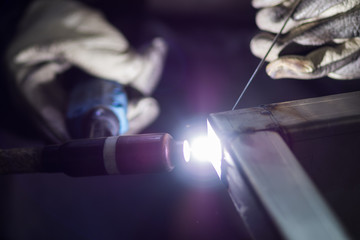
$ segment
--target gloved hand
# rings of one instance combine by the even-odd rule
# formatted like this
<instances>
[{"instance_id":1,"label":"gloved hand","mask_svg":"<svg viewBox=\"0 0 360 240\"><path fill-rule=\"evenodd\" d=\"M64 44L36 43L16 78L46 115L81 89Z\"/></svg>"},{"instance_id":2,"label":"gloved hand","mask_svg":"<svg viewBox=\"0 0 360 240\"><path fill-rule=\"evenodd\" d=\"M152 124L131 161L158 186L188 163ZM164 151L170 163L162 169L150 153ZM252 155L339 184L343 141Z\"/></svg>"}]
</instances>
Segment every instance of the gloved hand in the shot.
<instances>
[{"instance_id":1,"label":"gloved hand","mask_svg":"<svg viewBox=\"0 0 360 240\"><path fill-rule=\"evenodd\" d=\"M28 9L20 24L17 35L8 48L7 57L7 62L10 74L14 80L12 84L16 99L24 109L26 109L46 135L56 142L67 140L69 136L64 121L64 110L67 94L55 79L57 74L64 72L73 65L96 77L116 81L126 86L130 86L136 89L145 96L140 99L129 100L128 117L131 133L138 132L153 121L159 113L159 108L155 99L149 97L158 83L167 49L165 42L161 39L155 39L150 47L142 54L135 52L130 46L124 36L109 23L104 18L100 13L78 2L69 0L36 0ZM137 111L139 107L153 113L147 116Z\"/></svg>"},{"instance_id":2,"label":"gloved hand","mask_svg":"<svg viewBox=\"0 0 360 240\"><path fill-rule=\"evenodd\" d=\"M268 75L275 79L282 78L312 79L327 76L336 79L352 79L360 77L360 0L301 0L290 20L268 57L266 61L270 61L266 68ZM255 56L262 58L270 46L275 35L280 29L296 0L252 0L253 6L260 9L256 17L256 22L259 28L264 31L253 38L250 45L252 51Z\"/></svg>"}]
</instances>

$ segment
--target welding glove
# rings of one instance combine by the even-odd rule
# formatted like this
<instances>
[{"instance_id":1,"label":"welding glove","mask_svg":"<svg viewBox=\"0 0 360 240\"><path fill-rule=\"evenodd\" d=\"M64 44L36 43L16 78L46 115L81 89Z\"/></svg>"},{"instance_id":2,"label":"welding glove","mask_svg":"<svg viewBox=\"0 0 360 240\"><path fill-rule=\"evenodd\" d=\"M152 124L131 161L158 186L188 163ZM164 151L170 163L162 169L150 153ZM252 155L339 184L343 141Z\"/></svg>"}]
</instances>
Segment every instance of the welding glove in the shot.
<instances>
[{"instance_id":1,"label":"welding glove","mask_svg":"<svg viewBox=\"0 0 360 240\"><path fill-rule=\"evenodd\" d=\"M360 0L303 0L300 1L283 32L267 58L270 62L266 68L268 75L275 79L282 78L311 79L327 76L336 79L352 79L360 77L360 32L359 28L360 24ZM277 32L279 32L286 18L297 0L252 0L253 7L261 8L258 12L256 18L256 23L261 30L266 31L259 34L254 37L251 42L250 47L254 55L260 58L264 57L272 42Z\"/></svg>"},{"instance_id":2,"label":"welding glove","mask_svg":"<svg viewBox=\"0 0 360 240\"><path fill-rule=\"evenodd\" d=\"M33 2L20 23L17 35L8 48L6 59L12 80L12 88L17 95L16 99L22 107L27 109L38 125L52 140L57 141L67 140L69 136L64 123L64 109L67 93L63 90L58 81L54 81L57 75L75 66L96 77L116 81L124 85L134 88L143 94L143 98L129 101L128 114L129 126L132 133L138 132L153 121L159 113L159 108L155 99L149 97L158 83L167 49L165 42L161 39L155 39L142 55L132 49L124 36L109 23L104 18L100 13L76 1L62 0L39 0Z\"/></svg>"}]
</instances>

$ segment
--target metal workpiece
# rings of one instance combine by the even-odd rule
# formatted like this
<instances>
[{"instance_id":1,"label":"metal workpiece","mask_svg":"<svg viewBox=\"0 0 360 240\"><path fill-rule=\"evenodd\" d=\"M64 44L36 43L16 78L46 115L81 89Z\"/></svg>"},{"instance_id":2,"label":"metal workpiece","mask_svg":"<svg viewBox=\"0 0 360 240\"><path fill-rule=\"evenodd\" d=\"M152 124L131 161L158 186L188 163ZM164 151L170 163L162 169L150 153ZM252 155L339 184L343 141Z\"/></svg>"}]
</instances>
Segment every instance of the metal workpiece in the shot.
<instances>
[{"instance_id":1,"label":"metal workpiece","mask_svg":"<svg viewBox=\"0 0 360 240\"><path fill-rule=\"evenodd\" d=\"M296 240L309 239L334 239L332 240L348 239L342 227L305 172L298 162L296 158L280 136L276 132L268 131L262 131L251 134L246 134L233 139L233 142L228 147L231 156L234 156L234 164L241 168L245 177L247 182L252 186L252 190L258 197L269 217L273 222L280 234L285 239L292 239ZM251 213L249 208L248 213L244 212L245 216L250 217ZM252 218L254 224L260 224ZM280 238L275 236L273 239Z\"/></svg>"},{"instance_id":2,"label":"metal workpiece","mask_svg":"<svg viewBox=\"0 0 360 240\"><path fill-rule=\"evenodd\" d=\"M130 174L145 173L166 172L170 171L178 164L185 162L183 150L183 142L177 142L168 133L156 133L154 134L147 134L109 137L105 138L83 139L69 141L63 144L47 146L41 149L37 149L34 154L35 149L16 149L2 150L0 153L0 166L5 166L8 170L9 161L13 160L13 162L25 164L30 169L27 171L14 169L4 171L0 173L6 174L26 172L45 172L52 173L61 172L73 177L106 175L115 174ZM5 154L11 155L6 159L8 164L3 164ZM13 156L17 156L16 160Z\"/></svg>"},{"instance_id":3,"label":"metal workpiece","mask_svg":"<svg viewBox=\"0 0 360 240\"><path fill-rule=\"evenodd\" d=\"M344 94L265 105L253 108L211 114L208 119L211 126L222 143L224 154L221 165L221 177L227 188L237 210L254 239L348 239L352 237L356 239L360 237L357 218L360 212L356 210L360 197L360 182L359 173L360 165L358 161L360 154L360 149L357 145L360 141L360 92L353 92Z\"/></svg>"},{"instance_id":4,"label":"metal workpiece","mask_svg":"<svg viewBox=\"0 0 360 240\"><path fill-rule=\"evenodd\" d=\"M246 133L271 130L279 132L285 140L293 142L345 133L360 131L360 92L345 93L316 98L312 98L286 102L262 105L262 106L219 113L210 114L209 121L213 123L219 122L222 126L220 135L231 135L235 133Z\"/></svg>"}]
</instances>

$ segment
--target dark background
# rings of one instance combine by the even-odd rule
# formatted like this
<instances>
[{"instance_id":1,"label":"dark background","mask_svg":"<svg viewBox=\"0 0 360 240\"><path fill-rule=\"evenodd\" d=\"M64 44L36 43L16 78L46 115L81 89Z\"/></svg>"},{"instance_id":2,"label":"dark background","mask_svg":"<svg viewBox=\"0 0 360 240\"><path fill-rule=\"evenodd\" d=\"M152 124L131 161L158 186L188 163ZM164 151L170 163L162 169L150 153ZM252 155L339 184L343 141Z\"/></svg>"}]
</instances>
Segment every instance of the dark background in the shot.
<instances>
[{"instance_id":1,"label":"dark background","mask_svg":"<svg viewBox=\"0 0 360 240\"><path fill-rule=\"evenodd\" d=\"M193 163L174 170L170 173L146 175L93 177L85 178L71 178L61 174L40 174L9 176L0 176L0 239L203 239L248 239L240 220L223 184L219 181L215 172L207 163ZM251 6L250 1L234 0L149 0L145 1L87 1L90 5L103 11L111 23L118 27L136 48L140 48L156 36L162 36L169 45L169 52L161 82L153 96L160 102L162 112L157 121L144 132L168 132L178 139L186 139L204 131L208 113L230 110L259 61L250 54L249 45L251 39L258 31L254 22L256 12ZM309 81L289 80L271 80L262 69L248 90L239 107L251 107L264 104L360 90L360 81L335 81L327 78ZM0 147L5 148L16 147L41 146L47 143L33 128L20 108L13 107L6 86L6 75L2 65L0 84ZM14 32L17 21L26 5L26 1L4 1L0 3L1 9L1 52L2 56Z\"/></svg>"}]
</instances>

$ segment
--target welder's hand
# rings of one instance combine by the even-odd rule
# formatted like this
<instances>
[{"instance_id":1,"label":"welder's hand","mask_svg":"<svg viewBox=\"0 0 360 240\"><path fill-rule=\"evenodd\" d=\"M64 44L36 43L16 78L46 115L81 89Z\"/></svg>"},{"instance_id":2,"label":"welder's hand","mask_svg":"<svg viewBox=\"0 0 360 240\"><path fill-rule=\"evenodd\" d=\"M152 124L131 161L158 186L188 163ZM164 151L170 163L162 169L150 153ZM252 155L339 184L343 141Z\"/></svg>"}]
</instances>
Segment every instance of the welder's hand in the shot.
<instances>
[{"instance_id":1,"label":"welder's hand","mask_svg":"<svg viewBox=\"0 0 360 240\"><path fill-rule=\"evenodd\" d=\"M307 79L318 78L326 76L337 79L352 79L360 77L360 0L301 0L295 11L275 46L267 58L270 62L266 69L267 73L273 78L288 78ZM252 39L250 46L254 55L261 58L265 55L275 35L281 28L292 7L298 1L294 0L253 0L253 7L262 8L257 14L256 21L259 28L265 32L259 34Z\"/></svg>"},{"instance_id":2,"label":"welder's hand","mask_svg":"<svg viewBox=\"0 0 360 240\"><path fill-rule=\"evenodd\" d=\"M75 1L63 0L37 0L31 5L22 21L17 37L11 46L8 52L12 71L18 73L18 80L33 66L50 62L56 62L65 63L76 66L97 77L117 81L122 84L132 86L147 96L151 94L157 84L167 49L165 42L161 39L155 39L152 44L144 54L139 54L132 50L124 36L105 20L100 13Z\"/></svg>"},{"instance_id":3,"label":"welder's hand","mask_svg":"<svg viewBox=\"0 0 360 240\"><path fill-rule=\"evenodd\" d=\"M126 134L135 134L140 132L157 118L160 113L160 108L158 102L153 98L149 97L145 97L143 98L130 100L128 106L128 111L127 116L129 123L129 129Z\"/></svg>"},{"instance_id":4,"label":"welder's hand","mask_svg":"<svg viewBox=\"0 0 360 240\"><path fill-rule=\"evenodd\" d=\"M161 39L155 39L147 49L141 54L134 51L122 34L109 23L105 19L100 13L76 1L66 0L37 0L31 4L20 24L17 35L9 47L7 53L7 62L10 74L14 79L13 89L18 94L17 98L24 108L29 109L32 116L45 133L55 141L62 141L69 138L64 121L64 107L67 94L55 79L57 74L64 72L73 65L96 77L117 81L123 85L135 88L145 96L136 103L130 99L129 115L131 115L129 121L130 129L134 132L138 131L151 121L159 111L156 101L148 96L152 93L158 83L167 49L165 42ZM140 101L142 107L147 106L149 111L154 110L154 116L148 117L130 112L138 109ZM145 119L139 120L140 115Z\"/></svg>"}]
</instances>

